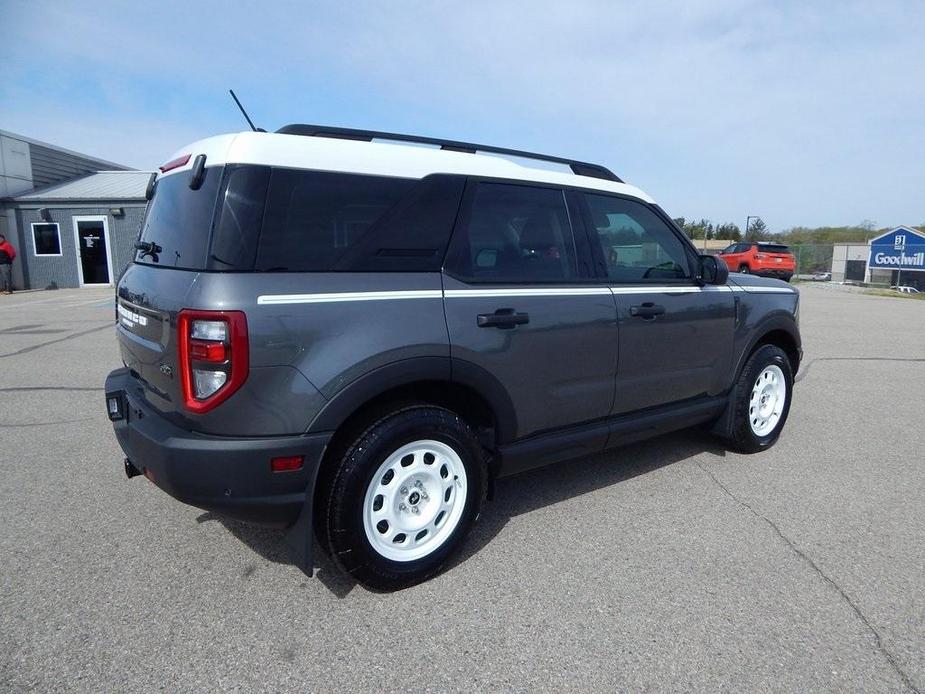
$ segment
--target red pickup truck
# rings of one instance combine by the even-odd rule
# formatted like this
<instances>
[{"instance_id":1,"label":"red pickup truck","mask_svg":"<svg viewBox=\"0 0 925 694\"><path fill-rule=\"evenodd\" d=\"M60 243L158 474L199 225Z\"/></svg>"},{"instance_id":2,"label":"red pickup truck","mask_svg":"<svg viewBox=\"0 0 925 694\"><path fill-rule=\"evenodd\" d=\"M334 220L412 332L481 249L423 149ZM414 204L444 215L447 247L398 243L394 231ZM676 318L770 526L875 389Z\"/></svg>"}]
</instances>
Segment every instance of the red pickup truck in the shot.
<instances>
[{"instance_id":1,"label":"red pickup truck","mask_svg":"<svg viewBox=\"0 0 925 694\"><path fill-rule=\"evenodd\" d=\"M733 244L721 251L719 255L725 262L731 272L737 272L777 278L789 282L796 269L795 258L786 245L767 242L744 241Z\"/></svg>"}]
</instances>

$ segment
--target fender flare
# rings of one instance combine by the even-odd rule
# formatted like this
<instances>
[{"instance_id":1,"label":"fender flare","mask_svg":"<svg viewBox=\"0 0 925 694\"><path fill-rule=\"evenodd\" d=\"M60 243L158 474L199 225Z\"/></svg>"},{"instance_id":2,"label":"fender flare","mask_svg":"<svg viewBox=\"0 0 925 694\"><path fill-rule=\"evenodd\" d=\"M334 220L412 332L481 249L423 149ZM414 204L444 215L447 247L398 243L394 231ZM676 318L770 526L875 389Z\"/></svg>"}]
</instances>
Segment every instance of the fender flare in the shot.
<instances>
[{"instance_id":1,"label":"fender flare","mask_svg":"<svg viewBox=\"0 0 925 694\"><path fill-rule=\"evenodd\" d=\"M778 330L785 332L792 338L801 359L802 357L802 344L799 331L792 314L784 310L779 310L763 318L757 325L750 329L751 334L745 348L739 353L737 362L735 366L733 384L737 379L748 357L754 349L768 333ZM799 367L799 362L794 372L794 377Z\"/></svg>"},{"instance_id":2,"label":"fender flare","mask_svg":"<svg viewBox=\"0 0 925 694\"><path fill-rule=\"evenodd\" d=\"M309 424L305 433L328 432L337 430L349 417L366 404L390 390L420 382L443 382L460 384L475 392L487 403L494 413L497 426L496 436L499 443L510 440L516 431L516 417L515 410L507 391L497 378L484 369L472 363L448 357L414 357L397 361L377 368L359 377L344 387L331 398Z\"/></svg>"}]
</instances>

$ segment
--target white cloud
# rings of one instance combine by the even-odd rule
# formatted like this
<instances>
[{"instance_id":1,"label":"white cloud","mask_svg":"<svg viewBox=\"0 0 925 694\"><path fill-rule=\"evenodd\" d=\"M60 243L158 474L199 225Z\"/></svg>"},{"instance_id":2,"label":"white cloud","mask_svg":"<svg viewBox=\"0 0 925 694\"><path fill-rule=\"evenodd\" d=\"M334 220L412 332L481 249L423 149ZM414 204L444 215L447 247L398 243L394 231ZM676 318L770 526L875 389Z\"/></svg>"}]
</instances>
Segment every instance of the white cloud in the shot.
<instances>
[{"instance_id":1,"label":"white cloud","mask_svg":"<svg viewBox=\"0 0 925 694\"><path fill-rule=\"evenodd\" d=\"M925 220L919 192L925 139L920 123L925 101L920 75L925 64L918 43L925 24L925 5L919 2L843 3L759 2L755 0L705 0L683 3L424 3L104 5L91 14L84 4L23 3L11 14L16 42L0 49L18 74L0 85L0 125L113 159L151 167L187 139L242 127L224 88L235 86L259 123L268 127L299 120L401 130L485 141L601 161L651 191L672 214L740 220L748 213L760 213L775 228L796 224L849 223L872 217L884 224Z\"/></svg>"}]
</instances>

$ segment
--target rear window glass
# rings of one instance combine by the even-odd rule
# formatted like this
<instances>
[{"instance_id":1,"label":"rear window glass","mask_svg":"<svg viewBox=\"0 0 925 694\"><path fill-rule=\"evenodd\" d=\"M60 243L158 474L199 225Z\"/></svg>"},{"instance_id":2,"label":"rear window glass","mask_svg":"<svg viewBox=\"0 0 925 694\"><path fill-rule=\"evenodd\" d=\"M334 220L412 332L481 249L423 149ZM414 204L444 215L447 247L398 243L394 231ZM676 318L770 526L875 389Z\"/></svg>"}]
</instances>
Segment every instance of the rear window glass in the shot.
<instances>
[{"instance_id":1,"label":"rear window glass","mask_svg":"<svg viewBox=\"0 0 925 694\"><path fill-rule=\"evenodd\" d=\"M140 235L140 241L152 244L148 249L136 250L135 262L185 269L204 269L207 265L207 255L213 211L222 175L222 167L207 167L201 187L197 190L189 189L190 171L165 176L157 180L154 196L148 207Z\"/></svg>"},{"instance_id":2,"label":"rear window glass","mask_svg":"<svg viewBox=\"0 0 925 694\"><path fill-rule=\"evenodd\" d=\"M763 243L759 245L758 250L767 252L772 253L789 253L789 247L785 245L779 244Z\"/></svg>"},{"instance_id":3,"label":"rear window glass","mask_svg":"<svg viewBox=\"0 0 925 694\"><path fill-rule=\"evenodd\" d=\"M262 229L255 264L256 271L330 271L348 251L415 186L416 181L405 179L276 169L271 174Z\"/></svg>"},{"instance_id":4,"label":"rear window glass","mask_svg":"<svg viewBox=\"0 0 925 694\"><path fill-rule=\"evenodd\" d=\"M416 179L285 169L251 165L229 165L221 169L209 169L202 187L196 191L188 189L189 173L160 178L142 232L141 241L156 244L152 253L145 249L136 252L136 261L189 269L242 272L339 272L440 271L465 184L465 176L437 175Z\"/></svg>"},{"instance_id":5,"label":"rear window glass","mask_svg":"<svg viewBox=\"0 0 925 694\"><path fill-rule=\"evenodd\" d=\"M210 269L270 272L346 272L439 271L456 215L465 181L463 176L433 175L420 180L378 176L235 165L227 167L215 223L210 259Z\"/></svg>"}]
</instances>

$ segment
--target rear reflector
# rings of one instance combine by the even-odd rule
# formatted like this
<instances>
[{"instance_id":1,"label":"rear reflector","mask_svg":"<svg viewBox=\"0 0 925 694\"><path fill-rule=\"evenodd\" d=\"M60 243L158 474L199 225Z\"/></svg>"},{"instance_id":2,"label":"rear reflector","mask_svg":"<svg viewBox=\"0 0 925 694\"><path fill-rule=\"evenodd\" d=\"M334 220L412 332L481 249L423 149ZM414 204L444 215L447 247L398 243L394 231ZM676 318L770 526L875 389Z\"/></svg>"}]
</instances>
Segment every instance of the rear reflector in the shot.
<instances>
[{"instance_id":1,"label":"rear reflector","mask_svg":"<svg viewBox=\"0 0 925 694\"><path fill-rule=\"evenodd\" d=\"M191 155L187 154L170 161L158 168L163 174L169 171L186 165L189 162Z\"/></svg>"},{"instance_id":2,"label":"rear reflector","mask_svg":"<svg viewBox=\"0 0 925 694\"><path fill-rule=\"evenodd\" d=\"M302 469L304 461L304 456L277 457L271 459L271 468L272 472L296 471Z\"/></svg>"}]
</instances>

